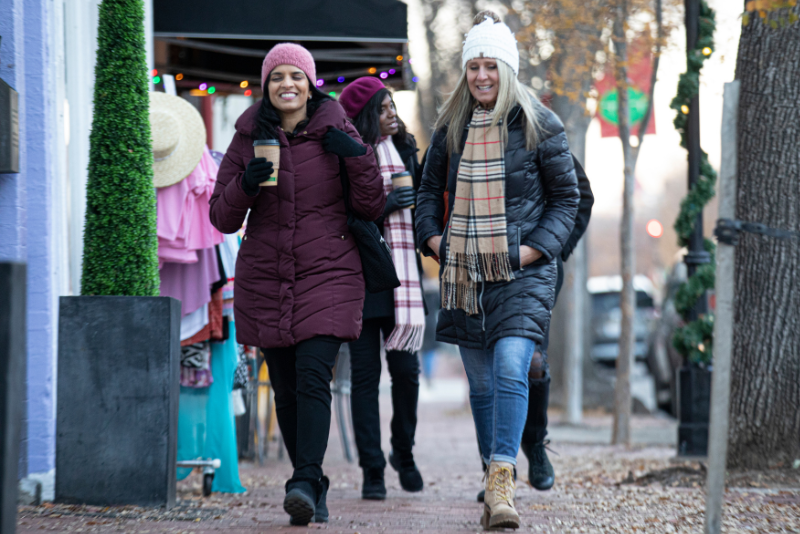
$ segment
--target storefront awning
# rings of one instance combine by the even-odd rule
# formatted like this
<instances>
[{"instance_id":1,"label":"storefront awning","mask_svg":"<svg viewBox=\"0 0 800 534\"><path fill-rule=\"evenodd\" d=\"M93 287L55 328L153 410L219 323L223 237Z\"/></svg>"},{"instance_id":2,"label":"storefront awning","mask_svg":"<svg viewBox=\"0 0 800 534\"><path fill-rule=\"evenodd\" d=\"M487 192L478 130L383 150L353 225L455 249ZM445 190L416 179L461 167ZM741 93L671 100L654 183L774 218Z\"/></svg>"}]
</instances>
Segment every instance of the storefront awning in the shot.
<instances>
[{"instance_id":1,"label":"storefront awning","mask_svg":"<svg viewBox=\"0 0 800 534\"><path fill-rule=\"evenodd\" d=\"M278 2L274 0L154 0L154 26L156 65L159 72L178 74L184 87L189 88L202 83L215 83L222 92L236 92L242 82L247 81L254 94L259 92L260 65L266 52L276 43L289 41L301 44L310 50L315 59L318 76L329 90L336 92L345 84L357 77L370 74L382 77L387 84L398 88L410 86L412 76L406 52L407 34L407 6L398 0L291 0Z\"/></svg>"},{"instance_id":2,"label":"storefront awning","mask_svg":"<svg viewBox=\"0 0 800 534\"><path fill-rule=\"evenodd\" d=\"M397 0L154 0L154 32L156 37L177 37L268 40L277 41L330 41L396 43L405 43L407 39L407 5Z\"/></svg>"}]
</instances>

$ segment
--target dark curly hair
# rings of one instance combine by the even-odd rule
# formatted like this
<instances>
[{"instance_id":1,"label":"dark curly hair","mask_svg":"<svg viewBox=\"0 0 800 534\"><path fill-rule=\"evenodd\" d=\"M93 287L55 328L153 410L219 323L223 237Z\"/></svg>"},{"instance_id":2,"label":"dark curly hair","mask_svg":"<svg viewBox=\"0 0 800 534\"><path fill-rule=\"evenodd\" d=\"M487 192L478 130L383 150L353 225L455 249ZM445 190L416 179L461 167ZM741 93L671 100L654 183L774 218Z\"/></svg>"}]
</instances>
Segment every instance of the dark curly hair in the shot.
<instances>
[{"instance_id":1,"label":"dark curly hair","mask_svg":"<svg viewBox=\"0 0 800 534\"><path fill-rule=\"evenodd\" d=\"M251 135L255 139L277 139L277 129L281 123L280 115L277 110L270 101L269 95L265 93L262 99L256 118L256 125ZM307 104L307 116L309 120L324 101L325 102L333 100L329 95L322 92L309 80L309 89L311 97Z\"/></svg>"},{"instance_id":2,"label":"dark curly hair","mask_svg":"<svg viewBox=\"0 0 800 534\"><path fill-rule=\"evenodd\" d=\"M364 107L352 121L362 138L362 140L372 146L374 150L381 138L380 123L380 117L382 110L382 105L383 101L388 94L391 98L391 92L387 89L381 89L374 95L370 99ZM395 144L402 144L407 142L408 136L406 126L398 115L397 119L399 131L392 137Z\"/></svg>"}]
</instances>

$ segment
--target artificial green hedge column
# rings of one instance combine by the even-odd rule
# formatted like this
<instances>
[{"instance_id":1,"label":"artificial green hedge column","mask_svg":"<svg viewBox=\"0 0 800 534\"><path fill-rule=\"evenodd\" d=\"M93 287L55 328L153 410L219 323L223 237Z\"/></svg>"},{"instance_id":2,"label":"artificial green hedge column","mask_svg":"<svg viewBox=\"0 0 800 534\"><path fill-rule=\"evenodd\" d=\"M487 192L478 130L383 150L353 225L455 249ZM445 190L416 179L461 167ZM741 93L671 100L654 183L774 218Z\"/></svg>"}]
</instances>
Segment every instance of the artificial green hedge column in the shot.
<instances>
[{"instance_id":1,"label":"artificial green hedge column","mask_svg":"<svg viewBox=\"0 0 800 534\"><path fill-rule=\"evenodd\" d=\"M99 13L98 44L94 94L94 113L92 126L83 257L82 295L158 296L159 292L156 221L156 198L152 180L152 154L149 118L148 69L146 62L144 25L144 6L142 0L103 0Z\"/></svg>"}]
</instances>

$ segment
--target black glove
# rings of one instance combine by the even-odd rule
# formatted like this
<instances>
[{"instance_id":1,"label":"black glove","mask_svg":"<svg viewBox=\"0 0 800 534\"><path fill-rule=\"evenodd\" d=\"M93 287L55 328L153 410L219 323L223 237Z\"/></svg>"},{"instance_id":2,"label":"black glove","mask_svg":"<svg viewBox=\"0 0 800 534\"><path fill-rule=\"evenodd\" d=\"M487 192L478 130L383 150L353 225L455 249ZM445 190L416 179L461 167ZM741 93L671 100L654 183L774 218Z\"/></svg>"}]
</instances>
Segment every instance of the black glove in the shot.
<instances>
[{"instance_id":1,"label":"black glove","mask_svg":"<svg viewBox=\"0 0 800 534\"><path fill-rule=\"evenodd\" d=\"M388 217L392 213L399 210L408 208L415 204L416 200L416 191L411 187L406 186L394 190L388 195L384 211L384 217Z\"/></svg>"},{"instance_id":2,"label":"black glove","mask_svg":"<svg viewBox=\"0 0 800 534\"><path fill-rule=\"evenodd\" d=\"M323 138L322 145L325 150L341 157L352 157L363 156L367 151L366 147L362 145L357 141L344 132L335 128L330 128Z\"/></svg>"},{"instance_id":3,"label":"black glove","mask_svg":"<svg viewBox=\"0 0 800 534\"><path fill-rule=\"evenodd\" d=\"M249 161L245 174L242 177L241 186L244 192L250 197L254 197L260 192L259 184L267 180L273 173L273 163L263 158L254 158Z\"/></svg>"}]
</instances>

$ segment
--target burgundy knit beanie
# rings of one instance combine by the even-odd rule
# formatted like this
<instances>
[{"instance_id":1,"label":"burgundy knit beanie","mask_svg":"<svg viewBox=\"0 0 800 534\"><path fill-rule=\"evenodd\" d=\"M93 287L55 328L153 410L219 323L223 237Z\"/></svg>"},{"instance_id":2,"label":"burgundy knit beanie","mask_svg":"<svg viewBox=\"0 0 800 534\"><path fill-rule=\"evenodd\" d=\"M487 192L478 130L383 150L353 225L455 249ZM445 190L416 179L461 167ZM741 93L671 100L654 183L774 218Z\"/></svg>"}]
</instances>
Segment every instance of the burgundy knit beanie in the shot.
<instances>
[{"instance_id":1,"label":"burgundy knit beanie","mask_svg":"<svg viewBox=\"0 0 800 534\"><path fill-rule=\"evenodd\" d=\"M349 118L354 119L361 111L372 97L382 89L385 89L385 85L377 78L368 76L359 78L347 86L340 95L339 100Z\"/></svg>"},{"instance_id":2,"label":"burgundy knit beanie","mask_svg":"<svg viewBox=\"0 0 800 534\"><path fill-rule=\"evenodd\" d=\"M316 86L316 72L314 59L309 51L305 48L299 45L291 43L282 43L274 46L268 53L263 61L261 77L262 83L262 89L266 94L266 80L269 73L279 65L292 65L303 71L307 76L311 82L312 86Z\"/></svg>"}]
</instances>

